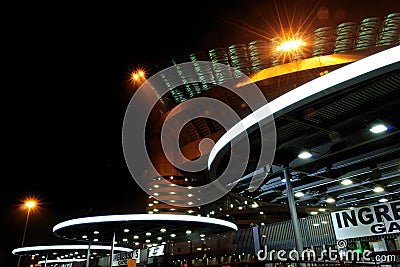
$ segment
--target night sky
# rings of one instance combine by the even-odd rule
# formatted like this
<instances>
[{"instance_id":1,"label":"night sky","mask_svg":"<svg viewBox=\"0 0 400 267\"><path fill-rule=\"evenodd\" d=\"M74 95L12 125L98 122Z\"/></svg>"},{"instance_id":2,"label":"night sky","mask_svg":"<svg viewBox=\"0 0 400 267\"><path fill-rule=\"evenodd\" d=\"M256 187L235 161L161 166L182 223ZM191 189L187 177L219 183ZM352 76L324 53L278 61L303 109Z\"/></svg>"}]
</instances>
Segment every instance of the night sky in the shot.
<instances>
[{"instance_id":1,"label":"night sky","mask_svg":"<svg viewBox=\"0 0 400 267\"><path fill-rule=\"evenodd\" d=\"M295 25L303 24L312 29L323 26L334 26L345 21L359 22L363 18L374 16L382 17L388 14L400 11L400 5L397 0L365 1L334 0L320 1L258 1L206 1L193 2L167 1L159 2L145 1L126 4L94 4L48 3L9 4L3 11L5 20L2 24L2 61L3 65L2 106L3 157L1 194L0 266L15 266L19 257L11 255L11 250L20 246L27 212L20 209L21 200L30 195L40 199L41 207L30 214L24 246L41 245L66 242L53 236L52 227L63 220L79 217L115 213L144 213L145 194L137 187L126 166L122 150L121 131L124 113L133 91L128 82L130 71L136 67L149 66L159 60L197 51L207 51L213 48L273 37L273 29L279 29L276 13L280 13L285 26L290 21Z\"/></svg>"}]
</instances>

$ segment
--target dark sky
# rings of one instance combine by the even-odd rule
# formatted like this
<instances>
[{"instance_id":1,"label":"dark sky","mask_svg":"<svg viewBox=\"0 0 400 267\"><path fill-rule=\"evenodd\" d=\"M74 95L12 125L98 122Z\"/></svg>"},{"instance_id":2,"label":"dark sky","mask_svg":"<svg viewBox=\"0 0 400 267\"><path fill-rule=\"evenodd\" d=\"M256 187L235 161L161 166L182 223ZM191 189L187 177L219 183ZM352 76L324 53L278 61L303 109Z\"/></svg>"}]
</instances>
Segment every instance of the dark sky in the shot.
<instances>
[{"instance_id":1,"label":"dark sky","mask_svg":"<svg viewBox=\"0 0 400 267\"><path fill-rule=\"evenodd\" d=\"M400 6L396 0L366 1L347 0L309 1L248 1L206 1L193 2L169 1L133 1L128 4L101 4L97 1L91 4L53 3L20 3L10 4L3 10L5 20L2 24L2 61L3 65L2 108L3 153L1 197L0 266L10 259L16 264L17 257L11 255L11 250L21 245L26 213L18 208L22 198L32 194L41 200L41 208L30 216L25 242L25 246L45 244L62 241L52 235L52 227L57 223L70 218L99 214L144 212L144 193L138 189L125 164L122 150L121 130L124 113L132 92L126 85L129 72L135 67L149 65L162 59L198 51L206 51L218 47L227 47L232 44L244 43L263 38L271 38L279 23L276 14L279 13L284 24L291 20L295 26L303 23L311 29L322 26L333 26L344 21L359 21L363 18L373 16L382 17L389 13L399 12Z\"/></svg>"}]
</instances>

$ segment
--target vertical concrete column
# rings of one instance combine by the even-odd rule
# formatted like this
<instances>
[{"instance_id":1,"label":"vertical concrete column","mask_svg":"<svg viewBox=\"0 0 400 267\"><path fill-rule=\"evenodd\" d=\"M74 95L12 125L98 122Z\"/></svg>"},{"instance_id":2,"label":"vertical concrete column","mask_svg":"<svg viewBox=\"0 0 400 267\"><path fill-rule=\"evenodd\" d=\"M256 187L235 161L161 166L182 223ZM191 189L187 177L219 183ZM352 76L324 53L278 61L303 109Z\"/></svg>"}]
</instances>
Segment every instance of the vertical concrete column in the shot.
<instances>
[{"instance_id":1,"label":"vertical concrete column","mask_svg":"<svg viewBox=\"0 0 400 267\"><path fill-rule=\"evenodd\" d=\"M303 251L303 246L301 233L299 221L298 219L296 207L292 190L291 175L287 168L284 168L284 175L286 182L287 197L288 199L289 209L291 217L291 219L294 231L297 252L300 253Z\"/></svg>"},{"instance_id":2,"label":"vertical concrete column","mask_svg":"<svg viewBox=\"0 0 400 267\"><path fill-rule=\"evenodd\" d=\"M260 250L260 245L259 230L258 225L254 225L253 227L252 225L252 233L253 241L254 251L254 255L257 255Z\"/></svg>"},{"instance_id":3,"label":"vertical concrete column","mask_svg":"<svg viewBox=\"0 0 400 267\"><path fill-rule=\"evenodd\" d=\"M114 252L115 235L115 230L113 233L113 235L111 247L110 260L110 265L108 266L112 267Z\"/></svg>"},{"instance_id":4,"label":"vertical concrete column","mask_svg":"<svg viewBox=\"0 0 400 267\"><path fill-rule=\"evenodd\" d=\"M91 242L89 242L88 245L87 256L86 263L86 267L89 267L90 256Z\"/></svg>"}]
</instances>

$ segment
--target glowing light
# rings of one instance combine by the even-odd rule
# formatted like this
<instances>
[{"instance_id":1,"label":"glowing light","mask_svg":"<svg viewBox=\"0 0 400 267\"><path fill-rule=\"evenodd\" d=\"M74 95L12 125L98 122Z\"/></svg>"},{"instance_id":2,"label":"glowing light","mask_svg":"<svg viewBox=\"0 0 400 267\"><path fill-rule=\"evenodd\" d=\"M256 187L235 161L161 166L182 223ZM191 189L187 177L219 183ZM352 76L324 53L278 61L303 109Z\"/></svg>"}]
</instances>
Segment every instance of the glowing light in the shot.
<instances>
[{"instance_id":1,"label":"glowing light","mask_svg":"<svg viewBox=\"0 0 400 267\"><path fill-rule=\"evenodd\" d=\"M53 227L53 233L63 228L81 224L97 223L108 222L116 222L139 221L169 221L192 222L211 224L222 226L230 228L234 230L238 230L237 225L231 222L215 218L211 218L194 216L190 215L174 214L124 214L120 215L109 215L89 217L78 218L65 221L58 224Z\"/></svg>"},{"instance_id":2,"label":"glowing light","mask_svg":"<svg viewBox=\"0 0 400 267\"><path fill-rule=\"evenodd\" d=\"M310 152L306 151L301 151L303 152L299 153L298 158L305 159L311 158L312 156L312 154Z\"/></svg>"},{"instance_id":3,"label":"glowing light","mask_svg":"<svg viewBox=\"0 0 400 267\"><path fill-rule=\"evenodd\" d=\"M25 202L25 206L29 209L31 209L35 207L36 205L36 201L34 200L28 200Z\"/></svg>"},{"instance_id":4,"label":"glowing light","mask_svg":"<svg viewBox=\"0 0 400 267\"><path fill-rule=\"evenodd\" d=\"M374 188L373 191L373 192L378 193L385 191L384 190L382 187L378 186Z\"/></svg>"},{"instance_id":5,"label":"glowing light","mask_svg":"<svg viewBox=\"0 0 400 267\"><path fill-rule=\"evenodd\" d=\"M304 193L302 192L296 192L294 195L297 197L303 197L304 195Z\"/></svg>"},{"instance_id":6,"label":"glowing light","mask_svg":"<svg viewBox=\"0 0 400 267\"><path fill-rule=\"evenodd\" d=\"M341 181L341 184L344 185L351 185L353 182L349 179L345 179Z\"/></svg>"},{"instance_id":7,"label":"glowing light","mask_svg":"<svg viewBox=\"0 0 400 267\"><path fill-rule=\"evenodd\" d=\"M301 39L297 39L295 40L289 40L284 42L280 45L277 47L277 51L281 51L288 52L286 51L296 50L300 48L301 46L305 46L307 44Z\"/></svg>"},{"instance_id":8,"label":"glowing light","mask_svg":"<svg viewBox=\"0 0 400 267\"><path fill-rule=\"evenodd\" d=\"M135 80L139 80L139 75L137 73L133 73L132 75L132 79Z\"/></svg>"},{"instance_id":9,"label":"glowing light","mask_svg":"<svg viewBox=\"0 0 400 267\"><path fill-rule=\"evenodd\" d=\"M84 259L76 259L72 258L74 259L64 259L48 260L44 260L38 261L38 264L44 264L48 263L46 264L57 263L66 263L81 262L86 260Z\"/></svg>"},{"instance_id":10,"label":"glowing light","mask_svg":"<svg viewBox=\"0 0 400 267\"><path fill-rule=\"evenodd\" d=\"M326 201L328 203L334 203L336 200L333 198L327 198Z\"/></svg>"},{"instance_id":11,"label":"glowing light","mask_svg":"<svg viewBox=\"0 0 400 267\"><path fill-rule=\"evenodd\" d=\"M137 85L140 84L146 80L146 72L142 69L135 69L137 70L132 70L130 74L130 78L131 82L132 82Z\"/></svg>"},{"instance_id":12,"label":"glowing light","mask_svg":"<svg viewBox=\"0 0 400 267\"><path fill-rule=\"evenodd\" d=\"M388 127L383 124L377 124L379 125L375 125L372 127L370 129L371 132L377 134L377 133L381 133L387 131Z\"/></svg>"},{"instance_id":13,"label":"glowing light","mask_svg":"<svg viewBox=\"0 0 400 267\"><path fill-rule=\"evenodd\" d=\"M61 250L88 250L89 246L87 245L52 245L48 246L39 246L23 247L12 250L12 254L17 255L20 253L39 251ZM90 249L95 250L107 250L107 251L111 249L111 246L96 245L92 245L91 244ZM129 248L119 247L114 247L115 250L125 252L129 252L133 250Z\"/></svg>"}]
</instances>

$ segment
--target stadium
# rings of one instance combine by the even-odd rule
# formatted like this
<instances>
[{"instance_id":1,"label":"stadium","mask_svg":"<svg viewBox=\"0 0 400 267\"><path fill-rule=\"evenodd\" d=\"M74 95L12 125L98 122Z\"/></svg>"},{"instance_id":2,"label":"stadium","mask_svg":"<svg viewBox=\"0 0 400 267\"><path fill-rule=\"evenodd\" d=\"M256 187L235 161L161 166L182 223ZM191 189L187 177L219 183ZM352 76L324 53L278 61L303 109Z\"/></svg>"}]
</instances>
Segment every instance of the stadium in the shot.
<instances>
[{"instance_id":1,"label":"stadium","mask_svg":"<svg viewBox=\"0 0 400 267\"><path fill-rule=\"evenodd\" d=\"M275 257L267 259L260 257L260 250L304 251L311 250L321 255L330 248L342 256L348 251L369 252L384 255L394 255L389 262L374 263L394 266L399 263L400 209L400 161L399 134L400 120L398 114L400 99L400 13L391 13L382 18L372 17L355 22L344 22L334 27L321 27L309 33L299 32L286 37L260 40L202 51L163 60L152 66L144 82L149 98L157 100L145 122L145 143L152 168L127 160L130 170L139 169L142 187L148 194L146 213L142 217L130 216L91 218L68 221L55 226L52 231L58 237L72 240L114 245L140 251L141 257L136 258L138 265L213 265L217 266L250 265L280 266L284 263ZM197 106L192 104L203 98L214 99L228 107L236 114L236 121L224 125L206 114L218 114L219 110L212 105ZM163 139L169 133L165 131L165 123L172 118L177 122L186 122L174 128L179 151L188 161L181 160L178 155L165 153ZM216 199L200 199L207 191L195 190L217 180L221 175L227 178L233 185L221 184L226 190ZM135 151L128 129L124 134L126 159ZM197 171L188 171L187 164L206 157L206 167ZM90 265L108 266L113 255L92 258ZM293 261L312 265L319 261L304 258ZM74 262L73 266L88 266L90 261ZM255 89L260 90L250 100L240 96L254 93ZM325 263L331 267L341 261L337 259ZM195 109L201 110L195 118L191 117ZM203 143L205 139L213 141L213 146ZM139 73L133 79L144 79ZM357 259L361 265L368 265L361 259ZM129 264L122 261L117 266ZM241 147L249 148L243 153Z\"/></svg>"}]
</instances>

